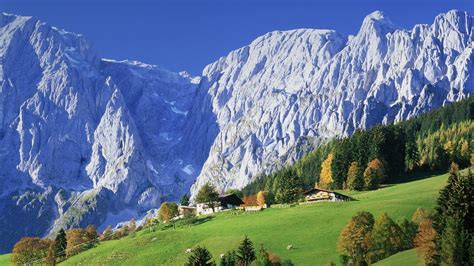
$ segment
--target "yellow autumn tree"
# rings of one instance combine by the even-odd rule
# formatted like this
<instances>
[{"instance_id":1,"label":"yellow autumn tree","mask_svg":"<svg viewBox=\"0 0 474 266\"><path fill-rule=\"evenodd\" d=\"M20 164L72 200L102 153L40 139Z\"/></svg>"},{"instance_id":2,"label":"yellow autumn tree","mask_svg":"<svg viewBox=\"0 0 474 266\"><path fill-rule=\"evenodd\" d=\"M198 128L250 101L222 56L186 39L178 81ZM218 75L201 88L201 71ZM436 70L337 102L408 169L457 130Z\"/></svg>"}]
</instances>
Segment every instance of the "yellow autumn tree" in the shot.
<instances>
[{"instance_id":1,"label":"yellow autumn tree","mask_svg":"<svg viewBox=\"0 0 474 266\"><path fill-rule=\"evenodd\" d=\"M327 189L330 189L334 181L332 175L332 171L331 166L332 168L333 155L331 152L323 162L321 168L321 172L319 182L319 187Z\"/></svg>"},{"instance_id":2,"label":"yellow autumn tree","mask_svg":"<svg viewBox=\"0 0 474 266\"><path fill-rule=\"evenodd\" d=\"M264 206L266 203L266 193L264 191L260 191L257 193L256 200L258 205L260 206Z\"/></svg>"}]
</instances>

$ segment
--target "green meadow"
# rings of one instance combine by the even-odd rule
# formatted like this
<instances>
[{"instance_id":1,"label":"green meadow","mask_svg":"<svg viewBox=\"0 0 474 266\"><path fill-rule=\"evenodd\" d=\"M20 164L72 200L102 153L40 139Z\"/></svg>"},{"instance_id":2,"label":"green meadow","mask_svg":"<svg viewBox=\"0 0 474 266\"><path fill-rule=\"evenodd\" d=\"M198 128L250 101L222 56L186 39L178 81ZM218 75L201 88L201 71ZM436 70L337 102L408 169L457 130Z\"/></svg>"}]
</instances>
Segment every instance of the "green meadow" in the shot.
<instances>
[{"instance_id":1,"label":"green meadow","mask_svg":"<svg viewBox=\"0 0 474 266\"><path fill-rule=\"evenodd\" d=\"M212 253L214 258L218 264L220 254L236 248L246 234L254 243L257 249L261 243L269 251L284 259L290 259L297 265L324 265L331 260L339 264L339 255L336 249L337 240L340 232L348 220L359 211L370 211L376 216L383 212L387 212L394 220L403 217L410 218L418 206L429 209L434 207L440 189L446 184L447 174L389 186L375 191L357 192L348 193L357 201L336 203L319 203L288 208L271 208L261 212L236 215L229 213L221 213L214 216L208 221L201 224L192 226L153 232L146 229L122 239L103 242L97 247L70 258L61 265L183 265L187 257L185 250L199 245L207 247ZM413 261L412 250L387 258L388 263L395 261ZM293 245L293 249L287 251L287 245Z\"/></svg>"}]
</instances>

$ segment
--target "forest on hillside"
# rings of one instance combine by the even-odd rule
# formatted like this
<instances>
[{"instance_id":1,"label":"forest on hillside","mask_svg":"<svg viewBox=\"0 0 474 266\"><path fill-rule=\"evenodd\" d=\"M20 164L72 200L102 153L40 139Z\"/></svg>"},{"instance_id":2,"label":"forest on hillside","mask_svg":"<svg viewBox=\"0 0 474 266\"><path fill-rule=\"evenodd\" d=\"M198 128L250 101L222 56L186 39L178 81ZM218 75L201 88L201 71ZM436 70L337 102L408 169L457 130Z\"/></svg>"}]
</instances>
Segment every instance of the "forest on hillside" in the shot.
<instances>
[{"instance_id":1,"label":"forest on hillside","mask_svg":"<svg viewBox=\"0 0 474 266\"><path fill-rule=\"evenodd\" d=\"M352 136L334 139L310 152L294 164L274 172L270 175L263 175L242 189L241 194L246 195L255 194L259 191L266 191L269 195L269 199L275 197L277 202L283 203L297 201L299 192L317 186L330 189L341 189L354 190L375 189L382 183L392 183L408 174L420 171L446 171L452 161L464 168L474 163L474 143L473 138L474 120L474 95L463 100L400 123L393 125L379 125L367 130L357 130Z\"/></svg>"}]
</instances>

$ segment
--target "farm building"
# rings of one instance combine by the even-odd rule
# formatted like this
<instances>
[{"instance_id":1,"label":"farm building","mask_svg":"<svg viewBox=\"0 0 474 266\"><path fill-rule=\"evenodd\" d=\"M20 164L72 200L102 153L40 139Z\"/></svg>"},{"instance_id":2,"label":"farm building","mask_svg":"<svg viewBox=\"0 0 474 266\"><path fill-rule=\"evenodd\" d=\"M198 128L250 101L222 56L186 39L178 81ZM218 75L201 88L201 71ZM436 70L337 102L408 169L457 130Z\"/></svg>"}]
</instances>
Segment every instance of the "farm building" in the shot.
<instances>
[{"instance_id":1,"label":"farm building","mask_svg":"<svg viewBox=\"0 0 474 266\"><path fill-rule=\"evenodd\" d=\"M208 204L204 203L198 203L196 206L196 211L197 215L201 215L210 214L214 212L219 212L224 210L237 208L238 207L243 204L243 202L236 194L232 193L233 194L227 194L219 196L218 202L216 202L214 207L214 211L212 209Z\"/></svg>"},{"instance_id":2,"label":"farm building","mask_svg":"<svg viewBox=\"0 0 474 266\"><path fill-rule=\"evenodd\" d=\"M331 202L340 201L347 201L353 199L348 196L341 194L337 192L319 188L314 188L312 189L307 191L303 193L305 201L308 203L311 203L325 201L333 201Z\"/></svg>"}]
</instances>

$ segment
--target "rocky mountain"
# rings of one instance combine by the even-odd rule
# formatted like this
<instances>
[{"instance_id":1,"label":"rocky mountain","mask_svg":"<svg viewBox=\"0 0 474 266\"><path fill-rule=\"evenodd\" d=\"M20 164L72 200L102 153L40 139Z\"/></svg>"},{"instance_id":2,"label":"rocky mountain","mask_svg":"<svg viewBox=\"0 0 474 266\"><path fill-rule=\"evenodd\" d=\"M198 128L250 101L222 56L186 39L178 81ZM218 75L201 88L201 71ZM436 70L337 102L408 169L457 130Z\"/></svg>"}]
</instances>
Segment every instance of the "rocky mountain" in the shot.
<instances>
[{"instance_id":1,"label":"rocky mountain","mask_svg":"<svg viewBox=\"0 0 474 266\"><path fill-rule=\"evenodd\" d=\"M332 137L351 134L355 129L403 120L450 102L456 101L473 92L474 47L473 18L465 12L451 11L436 17L433 25L417 25L411 30L399 29L379 11L365 17L359 32L353 36L344 36L334 31L306 29L269 33L207 66L200 77L192 77L186 73L174 73L155 66L133 61L117 61L100 58L84 36L55 28L33 18L0 13L0 233L2 237L0 252L8 252L16 240L25 235L48 235L63 227L85 226L92 223L102 228L133 217L141 216L149 209L158 207L162 200L174 200L191 189L194 194L204 182L212 182L222 190L244 186L259 174L293 161L320 142Z\"/></svg>"},{"instance_id":2,"label":"rocky mountain","mask_svg":"<svg viewBox=\"0 0 474 266\"><path fill-rule=\"evenodd\" d=\"M213 109L219 126L219 132L213 144L208 158L192 189L193 194L206 182L212 182L223 190L244 186L258 174L270 172L278 166L298 158L308 145L316 145L324 139L352 134L356 128L367 128L380 123L386 124L406 119L426 111L460 99L474 91L474 43L473 18L467 12L451 11L437 16L432 25L417 25L411 30L399 29L382 12L376 11L366 16L358 33L353 36L343 36L333 31L308 29L272 32L258 38L249 45L234 51L204 69L202 84L211 96Z\"/></svg>"}]
</instances>

